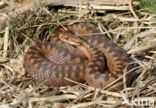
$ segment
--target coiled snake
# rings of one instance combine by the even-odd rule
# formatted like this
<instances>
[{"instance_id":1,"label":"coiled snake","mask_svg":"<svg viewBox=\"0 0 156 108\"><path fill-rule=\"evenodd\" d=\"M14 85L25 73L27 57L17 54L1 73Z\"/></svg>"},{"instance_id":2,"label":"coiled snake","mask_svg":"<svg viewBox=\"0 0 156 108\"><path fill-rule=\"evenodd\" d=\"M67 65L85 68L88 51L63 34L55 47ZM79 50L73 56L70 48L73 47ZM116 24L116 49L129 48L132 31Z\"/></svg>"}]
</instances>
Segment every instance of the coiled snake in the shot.
<instances>
[{"instance_id":1,"label":"coiled snake","mask_svg":"<svg viewBox=\"0 0 156 108\"><path fill-rule=\"evenodd\" d=\"M66 30L62 28L58 29L54 37L52 37L50 42L36 42L29 48L24 57L24 66L29 75L34 79L41 82L45 82L45 84L55 86L61 86L70 85L74 83L64 78L67 78L74 81L81 82L85 81L91 86L98 88L103 88L123 74L124 69L129 62L129 59L125 51L112 42L112 41L102 34L100 32L95 26L91 24L81 23L77 23L70 25L66 25ZM111 87L107 88L109 90L118 90L122 89L123 84L121 79L120 81ZM56 42L54 41L58 39L61 41ZM109 71L105 71L107 67Z\"/></svg>"}]
</instances>

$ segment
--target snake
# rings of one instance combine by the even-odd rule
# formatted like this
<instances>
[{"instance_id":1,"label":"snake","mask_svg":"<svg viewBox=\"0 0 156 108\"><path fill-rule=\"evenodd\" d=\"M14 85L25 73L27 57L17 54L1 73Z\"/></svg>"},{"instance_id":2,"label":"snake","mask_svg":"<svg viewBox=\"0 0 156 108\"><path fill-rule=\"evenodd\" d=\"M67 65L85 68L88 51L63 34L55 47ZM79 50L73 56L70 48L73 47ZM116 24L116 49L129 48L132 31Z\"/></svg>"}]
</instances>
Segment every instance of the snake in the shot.
<instances>
[{"instance_id":1,"label":"snake","mask_svg":"<svg viewBox=\"0 0 156 108\"><path fill-rule=\"evenodd\" d=\"M60 27L56 30L55 35L51 37L50 41L37 41L29 48L25 54L24 59L24 68L33 79L39 82L44 82L44 84L56 87L59 87L68 85L72 85L76 82L84 83L85 82L90 86L97 88L104 88L112 82L114 81L122 75L124 70L130 61L130 60L125 50L120 47L116 44L113 41L103 34L100 31L94 24L86 23L75 23L70 25L64 25L64 28ZM105 89L112 91L119 90L123 89L123 81L121 80L112 86ZM129 81L128 77L126 81Z\"/></svg>"}]
</instances>

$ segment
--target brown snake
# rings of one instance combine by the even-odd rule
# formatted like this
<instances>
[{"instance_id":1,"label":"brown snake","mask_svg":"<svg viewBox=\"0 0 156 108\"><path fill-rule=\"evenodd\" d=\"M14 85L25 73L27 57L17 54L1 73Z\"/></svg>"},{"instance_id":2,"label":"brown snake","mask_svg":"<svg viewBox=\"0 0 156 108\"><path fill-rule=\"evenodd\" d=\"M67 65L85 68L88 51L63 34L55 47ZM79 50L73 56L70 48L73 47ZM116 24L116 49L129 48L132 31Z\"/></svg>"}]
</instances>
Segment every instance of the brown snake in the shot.
<instances>
[{"instance_id":1,"label":"brown snake","mask_svg":"<svg viewBox=\"0 0 156 108\"><path fill-rule=\"evenodd\" d=\"M24 60L24 66L26 70L32 78L38 81L43 82L48 85L57 86L65 86L74 83L64 78L79 82L83 82L85 81L91 86L99 88L103 88L123 74L124 69L129 62L129 59L125 51L112 42L112 41L102 34L100 32L95 26L91 24L81 23L75 23L77 24L67 25L65 30L61 28L57 31L56 36L62 36L63 41L69 40L73 43L68 42L54 42L54 37L52 37L51 42L35 42L28 50L25 55ZM121 79L120 81L111 87L107 88L109 90L121 90L123 84ZM105 67L108 67L109 71L105 71ZM79 43L81 45L75 45ZM70 37L75 36L72 38ZM87 52L82 52L85 51Z\"/></svg>"}]
</instances>

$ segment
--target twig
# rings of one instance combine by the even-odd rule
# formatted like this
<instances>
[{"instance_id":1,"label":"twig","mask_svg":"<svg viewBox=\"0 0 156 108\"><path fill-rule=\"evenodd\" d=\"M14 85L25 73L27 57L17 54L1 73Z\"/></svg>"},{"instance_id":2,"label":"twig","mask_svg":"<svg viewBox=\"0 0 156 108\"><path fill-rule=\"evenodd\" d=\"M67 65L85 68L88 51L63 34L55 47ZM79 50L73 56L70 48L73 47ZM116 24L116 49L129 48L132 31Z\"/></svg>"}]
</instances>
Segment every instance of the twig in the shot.
<instances>
[{"instance_id":1,"label":"twig","mask_svg":"<svg viewBox=\"0 0 156 108\"><path fill-rule=\"evenodd\" d=\"M96 105L96 104L99 104L102 105L103 107L108 107L108 106L111 106L109 104L115 104L115 103L118 103L116 101L94 101L94 102L86 102L86 103L80 103L80 104L74 105L71 107L70 108L83 108L83 107L91 106L91 105ZM106 105L102 105L102 104L106 104ZM69 108L68 106L67 108ZM107 104L108 104L108 105Z\"/></svg>"},{"instance_id":2,"label":"twig","mask_svg":"<svg viewBox=\"0 0 156 108\"><path fill-rule=\"evenodd\" d=\"M128 52L129 54L136 53L144 52L150 49L155 48L156 48L156 39L155 39L147 45L145 46L138 46L133 49L132 49L129 51Z\"/></svg>"},{"instance_id":3,"label":"twig","mask_svg":"<svg viewBox=\"0 0 156 108\"><path fill-rule=\"evenodd\" d=\"M3 53L3 58L6 58L7 56L8 43L9 31L9 27L6 27L4 36L4 40Z\"/></svg>"},{"instance_id":4,"label":"twig","mask_svg":"<svg viewBox=\"0 0 156 108\"><path fill-rule=\"evenodd\" d=\"M75 99L78 97L76 95L64 94L66 95L56 96L47 97L43 98L45 97L37 98L32 98L34 97L29 98L28 102L29 104L29 108L33 108L32 105L33 102L42 101L43 102L44 101L48 101L53 102L67 100L71 99Z\"/></svg>"},{"instance_id":5,"label":"twig","mask_svg":"<svg viewBox=\"0 0 156 108\"><path fill-rule=\"evenodd\" d=\"M140 38L141 36L141 38L147 36L151 34L156 33L156 32L155 28L151 27L154 28L147 31L142 32L134 36L125 44L123 48L126 50L129 50L134 42L138 39L136 38ZM137 28L139 28L138 26ZM134 28L135 28L135 27L134 26Z\"/></svg>"},{"instance_id":6,"label":"twig","mask_svg":"<svg viewBox=\"0 0 156 108\"><path fill-rule=\"evenodd\" d=\"M133 9L132 2L134 0L129 0L129 8L131 12L136 19L140 19L138 17Z\"/></svg>"}]
</instances>

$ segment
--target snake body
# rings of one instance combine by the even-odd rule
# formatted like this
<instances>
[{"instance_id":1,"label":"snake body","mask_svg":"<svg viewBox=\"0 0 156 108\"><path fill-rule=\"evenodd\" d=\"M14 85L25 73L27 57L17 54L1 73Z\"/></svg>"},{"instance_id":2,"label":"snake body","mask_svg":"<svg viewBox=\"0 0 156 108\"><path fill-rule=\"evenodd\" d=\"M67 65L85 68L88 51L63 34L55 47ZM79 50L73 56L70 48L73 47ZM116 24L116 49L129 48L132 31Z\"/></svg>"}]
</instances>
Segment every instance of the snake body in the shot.
<instances>
[{"instance_id":1,"label":"snake body","mask_svg":"<svg viewBox=\"0 0 156 108\"><path fill-rule=\"evenodd\" d=\"M36 42L31 46L30 47L26 53L24 59L24 66L26 70L32 78L38 81L42 82L44 81L46 85L59 86L57 87L62 86L73 84L74 83L64 78L67 78L74 81L81 82L85 82L85 81L91 86L99 88L103 88L123 74L123 71L126 66L129 62L129 59L125 51L114 43L108 38L100 33L100 32L95 26L91 24L81 23L77 23L75 24L65 26L67 30L65 30L61 28L57 31L56 35L61 35L59 34L65 35L65 33L70 34L68 35L72 34L78 37L80 37L85 44L85 46L91 54L92 55L91 57L87 59L87 57L80 51L76 51L74 47L65 43L59 42L61 43L49 42ZM119 89L123 88L122 87L122 81L121 81L112 87L108 88L108 90ZM105 69L105 65L107 65L109 72L108 71L104 71ZM51 40L54 40L53 36ZM105 57L106 59L106 64L105 61Z\"/></svg>"}]
</instances>

